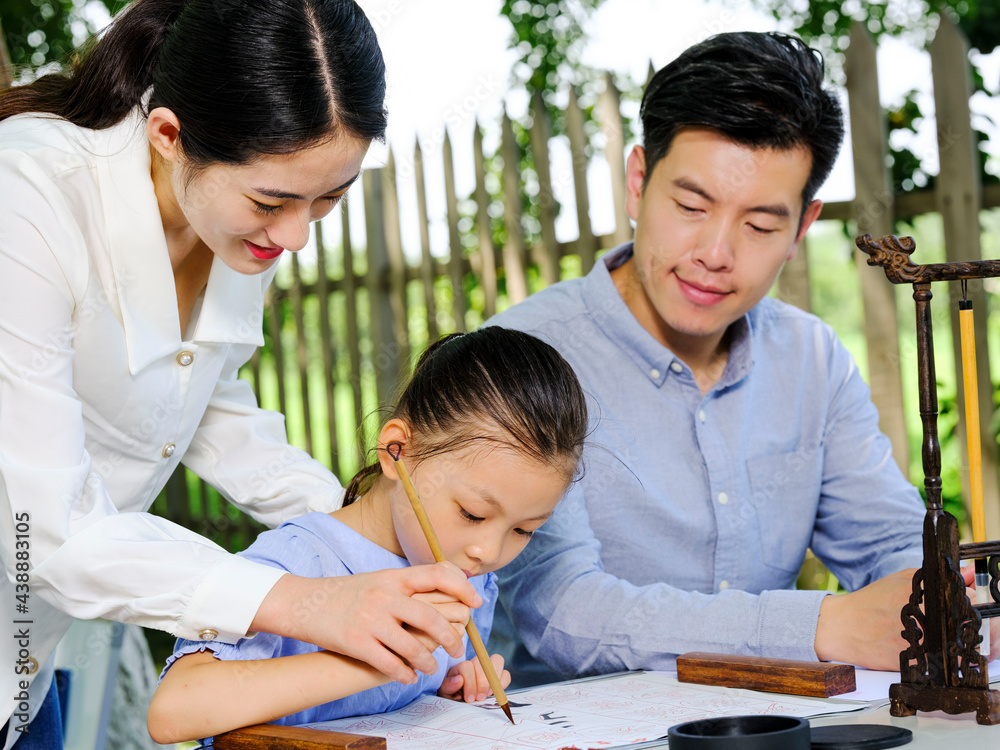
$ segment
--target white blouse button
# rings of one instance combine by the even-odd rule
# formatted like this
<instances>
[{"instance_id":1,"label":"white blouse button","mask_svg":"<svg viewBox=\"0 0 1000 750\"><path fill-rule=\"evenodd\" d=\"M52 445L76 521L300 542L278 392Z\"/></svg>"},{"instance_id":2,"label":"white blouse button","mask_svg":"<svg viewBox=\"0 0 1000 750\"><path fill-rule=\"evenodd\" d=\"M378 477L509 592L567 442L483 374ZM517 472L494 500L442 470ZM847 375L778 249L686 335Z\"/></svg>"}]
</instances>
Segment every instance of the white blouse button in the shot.
<instances>
[{"instance_id":1,"label":"white blouse button","mask_svg":"<svg viewBox=\"0 0 1000 750\"><path fill-rule=\"evenodd\" d=\"M725 590L729 588L729 582L726 580L722 580L719 585L719 589L720 591Z\"/></svg>"},{"instance_id":2,"label":"white blouse button","mask_svg":"<svg viewBox=\"0 0 1000 750\"><path fill-rule=\"evenodd\" d=\"M726 505L728 502L728 496L725 492L721 492L718 496L718 502L722 505Z\"/></svg>"},{"instance_id":3,"label":"white blouse button","mask_svg":"<svg viewBox=\"0 0 1000 750\"><path fill-rule=\"evenodd\" d=\"M178 364L185 367L190 365L193 363L194 357L193 353L189 351L184 351L177 355L176 360Z\"/></svg>"},{"instance_id":4,"label":"white blouse button","mask_svg":"<svg viewBox=\"0 0 1000 750\"><path fill-rule=\"evenodd\" d=\"M700 422L705 423L707 418L706 414L704 410L699 410L698 417Z\"/></svg>"},{"instance_id":5,"label":"white blouse button","mask_svg":"<svg viewBox=\"0 0 1000 750\"><path fill-rule=\"evenodd\" d=\"M165 445L162 450L162 456L166 458L170 458L174 454L176 450L176 445L171 442Z\"/></svg>"},{"instance_id":6,"label":"white blouse button","mask_svg":"<svg viewBox=\"0 0 1000 750\"><path fill-rule=\"evenodd\" d=\"M670 364L670 369L676 373L680 373L683 369L682 365L678 362L675 361Z\"/></svg>"},{"instance_id":7,"label":"white blouse button","mask_svg":"<svg viewBox=\"0 0 1000 750\"><path fill-rule=\"evenodd\" d=\"M215 640L218 636L218 631L212 628L205 628L199 632L199 638L206 641L210 641Z\"/></svg>"},{"instance_id":8,"label":"white blouse button","mask_svg":"<svg viewBox=\"0 0 1000 750\"><path fill-rule=\"evenodd\" d=\"M650 370L649 374L651 378L651 379L655 380L659 379L661 374L659 370L655 368L654 368Z\"/></svg>"}]
</instances>

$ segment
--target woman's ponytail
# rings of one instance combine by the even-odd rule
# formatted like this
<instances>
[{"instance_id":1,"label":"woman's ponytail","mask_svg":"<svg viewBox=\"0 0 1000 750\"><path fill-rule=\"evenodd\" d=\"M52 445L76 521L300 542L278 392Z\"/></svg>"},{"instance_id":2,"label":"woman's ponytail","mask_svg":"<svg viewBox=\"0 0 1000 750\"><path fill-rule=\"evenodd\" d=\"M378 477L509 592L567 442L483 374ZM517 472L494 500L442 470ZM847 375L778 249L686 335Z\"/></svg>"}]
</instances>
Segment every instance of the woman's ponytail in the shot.
<instances>
[{"instance_id":1,"label":"woman's ponytail","mask_svg":"<svg viewBox=\"0 0 1000 750\"><path fill-rule=\"evenodd\" d=\"M44 76L31 84L0 93L0 119L27 112L50 113L85 128L102 129L115 125L143 103L143 96L149 91L148 109L169 108L180 122L179 147L190 165L246 164L263 155L292 153L342 133L364 140L383 139L386 128L384 63L374 30L355 0L134 0L67 74Z\"/></svg>"},{"instance_id":2,"label":"woman's ponytail","mask_svg":"<svg viewBox=\"0 0 1000 750\"><path fill-rule=\"evenodd\" d=\"M140 104L143 94L153 83L157 61L157 54L170 26L183 10L186 0L138 0L118 15L96 43L74 62L69 72L45 75L28 85L12 88L0 95L0 121L16 114L35 112L53 114L84 128L103 129L116 125Z\"/></svg>"}]
</instances>

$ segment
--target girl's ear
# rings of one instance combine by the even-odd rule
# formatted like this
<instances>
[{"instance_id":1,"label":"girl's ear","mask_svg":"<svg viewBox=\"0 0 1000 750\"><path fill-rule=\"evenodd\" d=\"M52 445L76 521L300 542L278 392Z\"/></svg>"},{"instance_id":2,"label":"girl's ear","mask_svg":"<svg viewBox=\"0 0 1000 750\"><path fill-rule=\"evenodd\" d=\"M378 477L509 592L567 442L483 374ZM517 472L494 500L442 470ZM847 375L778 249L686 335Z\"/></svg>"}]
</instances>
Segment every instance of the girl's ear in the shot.
<instances>
[{"instance_id":1,"label":"girl's ear","mask_svg":"<svg viewBox=\"0 0 1000 750\"><path fill-rule=\"evenodd\" d=\"M401 458L405 457L410 443L411 433L408 425L402 419L392 419L381 429L377 443L377 453L383 475L391 481L398 481L399 478L395 468L394 461L388 450L389 444L398 444ZM397 446L393 445L394 453Z\"/></svg>"}]
</instances>

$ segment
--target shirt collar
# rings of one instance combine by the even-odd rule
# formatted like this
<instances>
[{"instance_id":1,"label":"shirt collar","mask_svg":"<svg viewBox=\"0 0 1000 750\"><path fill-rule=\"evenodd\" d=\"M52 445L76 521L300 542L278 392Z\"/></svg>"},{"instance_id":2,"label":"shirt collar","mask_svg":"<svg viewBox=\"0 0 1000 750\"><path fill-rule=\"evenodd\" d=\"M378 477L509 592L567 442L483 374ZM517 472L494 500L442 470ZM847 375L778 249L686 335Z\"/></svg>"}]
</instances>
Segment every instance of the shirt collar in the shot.
<instances>
[{"instance_id":1,"label":"shirt collar","mask_svg":"<svg viewBox=\"0 0 1000 750\"><path fill-rule=\"evenodd\" d=\"M662 385L670 370L687 372L690 378L690 368L657 340L644 328L628 307L611 278L610 272L629 260L633 254L633 243L630 241L611 250L599 260L584 280L583 298L590 316L610 340L618 341L626 355L658 385ZM752 315L745 315L731 325L729 358L723 374L714 388L728 387L738 382L748 374L752 365Z\"/></svg>"},{"instance_id":2,"label":"shirt collar","mask_svg":"<svg viewBox=\"0 0 1000 750\"><path fill-rule=\"evenodd\" d=\"M118 295L130 371L134 375L157 359L177 353L182 341L176 309L177 304L168 253L155 193L150 175L150 157L144 119L137 110L116 126L97 132L95 138L98 180L103 207L109 253L114 273L114 289L108 292ZM213 262L196 329L196 340L262 345L262 291L274 275L273 268L263 274L248 276L232 270L216 257Z\"/></svg>"}]
</instances>

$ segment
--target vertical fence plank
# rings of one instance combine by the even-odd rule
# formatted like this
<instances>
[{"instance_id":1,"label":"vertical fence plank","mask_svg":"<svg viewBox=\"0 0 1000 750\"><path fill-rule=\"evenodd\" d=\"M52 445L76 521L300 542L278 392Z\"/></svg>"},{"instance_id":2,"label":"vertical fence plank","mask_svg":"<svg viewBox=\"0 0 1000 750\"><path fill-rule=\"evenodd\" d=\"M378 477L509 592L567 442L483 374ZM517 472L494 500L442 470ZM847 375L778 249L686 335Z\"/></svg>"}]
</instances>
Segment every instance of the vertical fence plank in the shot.
<instances>
[{"instance_id":1,"label":"vertical fence plank","mask_svg":"<svg viewBox=\"0 0 1000 750\"><path fill-rule=\"evenodd\" d=\"M525 242L521 223L522 213L520 185L521 181L519 165L519 152L512 124L505 110L502 120L502 138L501 145L503 158L504 218L507 236L503 249L504 270L507 292L510 304L515 304L527 298L527 281L525 269Z\"/></svg>"},{"instance_id":2,"label":"vertical fence plank","mask_svg":"<svg viewBox=\"0 0 1000 750\"><path fill-rule=\"evenodd\" d=\"M0 91L7 88L13 83L13 68L12 63L6 43L2 25L0 21Z\"/></svg>"},{"instance_id":3,"label":"vertical fence plank","mask_svg":"<svg viewBox=\"0 0 1000 750\"><path fill-rule=\"evenodd\" d=\"M496 311L497 289L497 275L495 251L493 245L490 218L488 213L489 197L485 182L485 163L482 131L477 122L474 133L474 162L476 177L475 197L477 206L477 223L479 243L477 262L485 299L484 308L484 318L492 317Z\"/></svg>"},{"instance_id":4,"label":"vertical fence plank","mask_svg":"<svg viewBox=\"0 0 1000 750\"><path fill-rule=\"evenodd\" d=\"M282 334L283 323L282 308L282 296L276 285L272 284L268 289L265 304L270 331L278 398L278 411L282 414L286 414L285 367Z\"/></svg>"},{"instance_id":5,"label":"vertical fence plank","mask_svg":"<svg viewBox=\"0 0 1000 750\"><path fill-rule=\"evenodd\" d=\"M347 342L350 372L349 379L352 393L354 420L356 431L356 453L359 463L363 465L366 442L364 426L361 381L360 335L357 308L358 304L357 293L357 279L354 268L354 257L348 206L341 204L342 237L342 250L344 273L343 280Z\"/></svg>"},{"instance_id":6,"label":"vertical fence plank","mask_svg":"<svg viewBox=\"0 0 1000 750\"><path fill-rule=\"evenodd\" d=\"M424 293L428 342L434 342L439 336L435 295L434 262L430 252L429 223L426 199L425 178L422 152L418 139L414 148L414 174L416 186L418 217L421 245L421 255L422 261L419 271Z\"/></svg>"},{"instance_id":7,"label":"vertical fence plank","mask_svg":"<svg viewBox=\"0 0 1000 750\"><path fill-rule=\"evenodd\" d=\"M811 311L811 294L809 277L808 254L808 238L804 238L795 256L784 264L777 281L777 294L780 299L807 312Z\"/></svg>"},{"instance_id":8,"label":"vertical fence plank","mask_svg":"<svg viewBox=\"0 0 1000 750\"><path fill-rule=\"evenodd\" d=\"M309 406L311 402L309 396L310 391L309 382L309 363L307 334L304 317L304 305L301 274L301 269L298 253L292 253L292 282L290 292L296 335L296 359L298 368L302 418L306 452L312 454L313 450L312 432L311 428L312 424Z\"/></svg>"},{"instance_id":9,"label":"vertical fence plank","mask_svg":"<svg viewBox=\"0 0 1000 750\"><path fill-rule=\"evenodd\" d=\"M389 273L388 295L391 306L393 338L391 343L397 349L398 353L392 389L393 394L399 383L409 375L410 367L406 266L402 246L395 162L393 153L390 148L388 162L382 173L383 199L383 212Z\"/></svg>"},{"instance_id":10,"label":"vertical fence plank","mask_svg":"<svg viewBox=\"0 0 1000 750\"><path fill-rule=\"evenodd\" d=\"M613 241L616 246L632 239L632 229L625 205L626 197L626 182L624 130L623 120L621 116L621 106L620 95L609 72L604 75L605 88L600 96L598 106L601 129L605 137L605 156L610 169L615 221L615 229L612 235Z\"/></svg>"},{"instance_id":11,"label":"vertical fence plank","mask_svg":"<svg viewBox=\"0 0 1000 750\"><path fill-rule=\"evenodd\" d=\"M377 399L380 407L390 403L395 389L400 368L400 348L395 338L393 302L388 291L389 263L385 228L382 173L385 169L365 171L362 176L365 199L368 267L366 281L370 311L372 354L372 361L375 373Z\"/></svg>"},{"instance_id":12,"label":"vertical fence plank","mask_svg":"<svg viewBox=\"0 0 1000 750\"><path fill-rule=\"evenodd\" d=\"M327 250L321 221L314 222L317 253L317 292L320 323L320 343L325 391L327 434L329 445L329 464L333 472L339 475L338 457L337 416L335 393L336 387L336 361L329 303L330 296L327 263Z\"/></svg>"},{"instance_id":13,"label":"vertical fence plank","mask_svg":"<svg viewBox=\"0 0 1000 750\"><path fill-rule=\"evenodd\" d=\"M849 102L856 194L854 209L858 232L880 237L890 233L893 228L893 193L886 167L885 144L885 122L879 97L875 46L866 28L860 23L854 23L845 61ZM894 287L882 274L868 266L861 251L854 250L864 305L864 320L869 366L868 378L873 401L878 409L881 429L891 441L895 460L905 475L909 476L909 451L902 391L899 339Z\"/></svg>"},{"instance_id":14,"label":"vertical fence plank","mask_svg":"<svg viewBox=\"0 0 1000 750\"><path fill-rule=\"evenodd\" d=\"M448 267L452 290L452 312L453 324L456 332L465 332L466 328L465 316L467 307L464 286L464 254L459 229L459 220L454 173L453 154L450 136L446 130L442 152L445 182L447 220L449 235L449 250Z\"/></svg>"},{"instance_id":15,"label":"vertical fence plank","mask_svg":"<svg viewBox=\"0 0 1000 750\"><path fill-rule=\"evenodd\" d=\"M571 86L569 103L566 113L566 127L571 149L578 229L577 251L580 257L583 274L587 274L594 265L596 254L596 239L593 234L590 221L589 193L587 183L587 172L586 139L583 122L583 113L579 105L575 88Z\"/></svg>"},{"instance_id":16,"label":"vertical fence plank","mask_svg":"<svg viewBox=\"0 0 1000 750\"><path fill-rule=\"evenodd\" d=\"M534 259L538 266L542 280L548 285L556 283L560 277L559 252L555 229L556 202L552 186L549 153L549 143L551 132L547 109L540 92L536 92L532 100L532 110L531 147L538 183L538 196L541 244L535 248Z\"/></svg>"},{"instance_id":17,"label":"vertical fence plank","mask_svg":"<svg viewBox=\"0 0 1000 750\"><path fill-rule=\"evenodd\" d=\"M256 396L258 405L261 405L261 377L260 348L254 350L249 361L249 381Z\"/></svg>"},{"instance_id":18,"label":"vertical fence plank","mask_svg":"<svg viewBox=\"0 0 1000 750\"><path fill-rule=\"evenodd\" d=\"M981 188L969 104L972 91L968 58L968 44L950 18L943 14L936 36L930 46L940 168L936 189L937 203L943 222L946 257L948 261L973 261L982 259L979 218ZM982 456L983 487L987 537L994 540L1000 536L1000 478L996 437L993 433L993 391L988 352L987 325L989 302L981 282L968 283L968 296L975 312L975 335ZM965 397L960 374L956 379L960 419L958 433L964 468L969 466L965 416ZM950 304L950 308L956 372L961 373L960 323L956 304ZM967 504L970 496L968 469L962 472L964 492ZM952 284L952 301L960 294L957 284Z\"/></svg>"}]
</instances>

